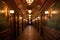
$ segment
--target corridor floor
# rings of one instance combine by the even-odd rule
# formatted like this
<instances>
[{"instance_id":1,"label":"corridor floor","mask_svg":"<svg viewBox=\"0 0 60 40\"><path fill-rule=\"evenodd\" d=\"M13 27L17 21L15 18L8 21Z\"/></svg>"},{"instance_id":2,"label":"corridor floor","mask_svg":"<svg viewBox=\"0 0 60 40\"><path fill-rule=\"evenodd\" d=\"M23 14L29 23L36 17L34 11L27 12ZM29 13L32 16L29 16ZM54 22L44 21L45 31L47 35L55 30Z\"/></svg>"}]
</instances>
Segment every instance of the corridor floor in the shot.
<instances>
[{"instance_id":1,"label":"corridor floor","mask_svg":"<svg viewBox=\"0 0 60 40\"><path fill-rule=\"evenodd\" d=\"M20 36L17 40L41 40L41 38L37 30L32 26L27 26L24 30Z\"/></svg>"}]
</instances>

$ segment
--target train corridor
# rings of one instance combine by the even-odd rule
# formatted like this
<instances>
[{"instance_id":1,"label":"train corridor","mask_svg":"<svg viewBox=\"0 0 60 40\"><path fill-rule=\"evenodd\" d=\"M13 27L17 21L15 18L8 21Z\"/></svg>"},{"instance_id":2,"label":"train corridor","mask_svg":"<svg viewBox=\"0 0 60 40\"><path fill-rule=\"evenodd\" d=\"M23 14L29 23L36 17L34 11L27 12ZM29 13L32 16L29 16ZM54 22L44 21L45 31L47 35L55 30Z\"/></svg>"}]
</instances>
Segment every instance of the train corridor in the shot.
<instances>
[{"instance_id":1,"label":"train corridor","mask_svg":"<svg viewBox=\"0 0 60 40\"><path fill-rule=\"evenodd\" d=\"M0 40L60 40L60 0L0 0Z\"/></svg>"}]
</instances>

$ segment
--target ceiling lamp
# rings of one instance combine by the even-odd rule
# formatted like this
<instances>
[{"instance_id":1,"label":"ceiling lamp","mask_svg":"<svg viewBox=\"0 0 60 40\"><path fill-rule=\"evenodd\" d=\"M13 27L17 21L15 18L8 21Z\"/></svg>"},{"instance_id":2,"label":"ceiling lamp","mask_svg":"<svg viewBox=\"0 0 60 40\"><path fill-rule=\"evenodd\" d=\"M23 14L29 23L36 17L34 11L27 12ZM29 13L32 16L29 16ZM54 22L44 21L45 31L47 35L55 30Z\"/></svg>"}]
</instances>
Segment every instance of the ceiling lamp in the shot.
<instances>
[{"instance_id":1,"label":"ceiling lamp","mask_svg":"<svg viewBox=\"0 0 60 40\"><path fill-rule=\"evenodd\" d=\"M27 15L30 17L31 17L31 15Z\"/></svg>"},{"instance_id":2,"label":"ceiling lamp","mask_svg":"<svg viewBox=\"0 0 60 40\"><path fill-rule=\"evenodd\" d=\"M31 20L31 15L27 15L29 16L29 20Z\"/></svg>"},{"instance_id":3,"label":"ceiling lamp","mask_svg":"<svg viewBox=\"0 0 60 40\"><path fill-rule=\"evenodd\" d=\"M32 12L32 10L28 10L28 13L31 14Z\"/></svg>"},{"instance_id":4,"label":"ceiling lamp","mask_svg":"<svg viewBox=\"0 0 60 40\"><path fill-rule=\"evenodd\" d=\"M49 14L49 11L45 11L45 14Z\"/></svg>"},{"instance_id":5,"label":"ceiling lamp","mask_svg":"<svg viewBox=\"0 0 60 40\"><path fill-rule=\"evenodd\" d=\"M19 17L20 21L22 18L23 17Z\"/></svg>"},{"instance_id":6,"label":"ceiling lamp","mask_svg":"<svg viewBox=\"0 0 60 40\"><path fill-rule=\"evenodd\" d=\"M26 0L27 4L30 5L32 4L34 0Z\"/></svg>"},{"instance_id":7,"label":"ceiling lamp","mask_svg":"<svg viewBox=\"0 0 60 40\"><path fill-rule=\"evenodd\" d=\"M10 10L10 13L14 13L14 10Z\"/></svg>"},{"instance_id":8,"label":"ceiling lamp","mask_svg":"<svg viewBox=\"0 0 60 40\"><path fill-rule=\"evenodd\" d=\"M39 18L41 17L36 17Z\"/></svg>"}]
</instances>

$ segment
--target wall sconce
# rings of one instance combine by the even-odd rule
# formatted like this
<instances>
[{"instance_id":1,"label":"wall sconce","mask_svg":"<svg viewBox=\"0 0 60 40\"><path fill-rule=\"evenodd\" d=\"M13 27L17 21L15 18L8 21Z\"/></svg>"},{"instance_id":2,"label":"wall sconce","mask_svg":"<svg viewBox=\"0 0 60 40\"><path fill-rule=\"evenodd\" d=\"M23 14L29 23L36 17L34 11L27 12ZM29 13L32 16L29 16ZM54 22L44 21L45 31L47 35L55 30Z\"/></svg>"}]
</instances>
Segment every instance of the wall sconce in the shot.
<instances>
[{"instance_id":1,"label":"wall sconce","mask_svg":"<svg viewBox=\"0 0 60 40\"><path fill-rule=\"evenodd\" d=\"M0 13L4 13L4 10L0 10Z\"/></svg>"},{"instance_id":2,"label":"wall sconce","mask_svg":"<svg viewBox=\"0 0 60 40\"><path fill-rule=\"evenodd\" d=\"M29 20L31 20L31 15L27 15L29 16Z\"/></svg>"},{"instance_id":3,"label":"wall sconce","mask_svg":"<svg viewBox=\"0 0 60 40\"><path fill-rule=\"evenodd\" d=\"M13 15L14 11L15 10L10 10L10 14L11 12Z\"/></svg>"},{"instance_id":4,"label":"wall sconce","mask_svg":"<svg viewBox=\"0 0 60 40\"><path fill-rule=\"evenodd\" d=\"M45 11L45 18L44 16L45 20L46 20L50 19L50 15L49 11Z\"/></svg>"},{"instance_id":5,"label":"wall sconce","mask_svg":"<svg viewBox=\"0 0 60 40\"><path fill-rule=\"evenodd\" d=\"M59 13L57 12L59 11L53 11L50 13L55 14Z\"/></svg>"},{"instance_id":6,"label":"wall sconce","mask_svg":"<svg viewBox=\"0 0 60 40\"><path fill-rule=\"evenodd\" d=\"M22 18L23 17L19 17L20 21Z\"/></svg>"},{"instance_id":7,"label":"wall sconce","mask_svg":"<svg viewBox=\"0 0 60 40\"><path fill-rule=\"evenodd\" d=\"M45 14L49 14L49 11L45 11Z\"/></svg>"},{"instance_id":8,"label":"wall sconce","mask_svg":"<svg viewBox=\"0 0 60 40\"><path fill-rule=\"evenodd\" d=\"M36 17L39 19L40 21L40 17Z\"/></svg>"}]
</instances>

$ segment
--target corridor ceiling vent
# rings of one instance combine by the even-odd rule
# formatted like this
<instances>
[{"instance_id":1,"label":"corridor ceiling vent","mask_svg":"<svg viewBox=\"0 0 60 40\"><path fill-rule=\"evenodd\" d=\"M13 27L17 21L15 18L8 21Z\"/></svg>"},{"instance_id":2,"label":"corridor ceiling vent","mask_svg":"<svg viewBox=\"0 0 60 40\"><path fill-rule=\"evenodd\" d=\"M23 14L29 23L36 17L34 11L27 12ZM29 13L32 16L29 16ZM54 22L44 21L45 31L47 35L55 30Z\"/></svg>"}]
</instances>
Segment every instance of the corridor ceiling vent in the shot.
<instances>
[{"instance_id":1,"label":"corridor ceiling vent","mask_svg":"<svg viewBox=\"0 0 60 40\"><path fill-rule=\"evenodd\" d=\"M26 0L27 4L30 5L32 4L34 0Z\"/></svg>"},{"instance_id":2,"label":"corridor ceiling vent","mask_svg":"<svg viewBox=\"0 0 60 40\"><path fill-rule=\"evenodd\" d=\"M28 10L28 13L31 14L32 12L32 10Z\"/></svg>"},{"instance_id":3,"label":"corridor ceiling vent","mask_svg":"<svg viewBox=\"0 0 60 40\"><path fill-rule=\"evenodd\" d=\"M14 10L10 10L10 13L14 13Z\"/></svg>"},{"instance_id":4,"label":"corridor ceiling vent","mask_svg":"<svg viewBox=\"0 0 60 40\"><path fill-rule=\"evenodd\" d=\"M49 14L49 11L45 11L45 14Z\"/></svg>"}]
</instances>

